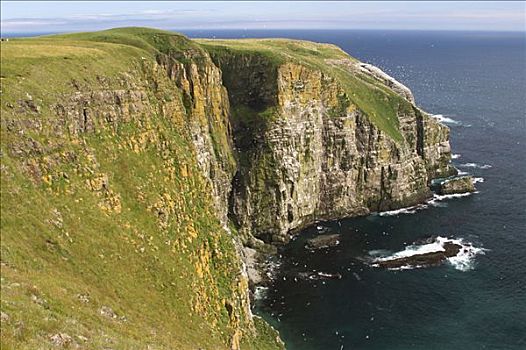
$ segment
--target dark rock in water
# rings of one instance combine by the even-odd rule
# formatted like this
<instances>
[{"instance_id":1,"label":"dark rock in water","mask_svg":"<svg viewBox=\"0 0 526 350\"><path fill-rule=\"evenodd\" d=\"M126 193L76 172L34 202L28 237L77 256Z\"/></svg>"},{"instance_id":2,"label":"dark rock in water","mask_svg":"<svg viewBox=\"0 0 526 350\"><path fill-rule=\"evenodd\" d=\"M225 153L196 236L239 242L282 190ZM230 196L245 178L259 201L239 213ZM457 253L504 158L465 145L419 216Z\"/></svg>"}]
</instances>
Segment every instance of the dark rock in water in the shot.
<instances>
[{"instance_id":1,"label":"dark rock in water","mask_svg":"<svg viewBox=\"0 0 526 350\"><path fill-rule=\"evenodd\" d=\"M380 261L376 261L375 264L376 266L386 268L399 268L403 266L435 266L439 265L444 262L447 258L452 257L457 255L462 248L462 246L451 242L446 242L444 245L444 251L431 252L427 253L421 254L390 260Z\"/></svg>"},{"instance_id":2,"label":"dark rock in water","mask_svg":"<svg viewBox=\"0 0 526 350\"><path fill-rule=\"evenodd\" d=\"M339 273L335 273L317 272L313 273L307 272L299 272L297 276L303 279L315 280L336 279L341 279L342 275Z\"/></svg>"},{"instance_id":3,"label":"dark rock in water","mask_svg":"<svg viewBox=\"0 0 526 350\"><path fill-rule=\"evenodd\" d=\"M322 279L341 279L342 277L340 273L332 273L318 272L317 275Z\"/></svg>"},{"instance_id":4,"label":"dark rock in water","mask_svg":"<svg viewBox=\"0 0 526 350\"><path fill-rule=\"evenodd\" d=\"M323 248L332 247L338 245L340 241L340 235L338 234L332 234L328 235L321 235L311 239L307 240L306 244L306 248L309 249L319 249Z\"/></svg>"},{"instance_id":5,"label":"dark rock in water","mask_svg":"<svg viewBox=\"0 0 526 350\"><path fill-rule=\"evenodd\" d=\"M469 176L461 176L448 179L442 182L438 186L438 191L440 195L455 194L460 193L473 192L476 190L474 185L472 176L468 175Z\"/></svg>"}]
</instances>

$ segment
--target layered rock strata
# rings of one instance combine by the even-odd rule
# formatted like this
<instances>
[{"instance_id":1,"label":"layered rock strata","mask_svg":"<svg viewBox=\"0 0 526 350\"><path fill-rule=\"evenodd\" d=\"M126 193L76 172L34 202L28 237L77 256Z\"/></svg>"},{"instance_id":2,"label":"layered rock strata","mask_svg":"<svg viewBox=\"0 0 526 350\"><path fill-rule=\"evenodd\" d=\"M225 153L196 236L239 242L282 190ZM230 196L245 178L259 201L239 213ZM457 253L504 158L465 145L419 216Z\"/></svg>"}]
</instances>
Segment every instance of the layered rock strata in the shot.
<instances>
[{"instance_id":1,"label":"layered rock strata","mask_svg":"<svg viewBox=\"0 0 526 350\"><path fill-rule=\"evenodd\" d=\"M233 110L244 115L233 117L234 141L239 162L231 197L231 216L243 233L260 238L267 242L287 242L291 231L298 230L319 220L327 220L360 215L407 206L423 201L430 195L429 182L434 177L455 174L450 164L449 130L412 104L412 96L405 90L398 91L407 102L400 104L396 115L400 139L396 140L377 126L366 113L357 106L339 81L330 75L302 64L286 63L271 68L262 64L261 57L245 59L236 63L235 76L224 77ZM220 58L215 60L224 73L233 69L231 60ZM245 87L240 84L240 80L254 81L257 77L258 85ZM375 68L374 79L380 73Z\"/></svg>"}]
</instances>

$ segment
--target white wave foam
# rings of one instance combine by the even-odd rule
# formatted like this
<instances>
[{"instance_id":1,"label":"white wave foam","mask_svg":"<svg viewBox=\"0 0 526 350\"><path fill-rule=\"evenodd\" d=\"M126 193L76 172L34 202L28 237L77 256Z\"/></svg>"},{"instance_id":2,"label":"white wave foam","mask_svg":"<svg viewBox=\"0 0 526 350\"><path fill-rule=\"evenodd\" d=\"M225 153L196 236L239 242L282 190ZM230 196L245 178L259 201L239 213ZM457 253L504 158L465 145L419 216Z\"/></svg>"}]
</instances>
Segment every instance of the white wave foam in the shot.
<instances>
[{"instance_id":1,"label":"white wave foam","mask_svg":"<svg viewBox=\"0 0 526 350\"><path fill-rule=\"evenodd\" d=\"M452 154L451 157L453 159L457 159L461 157L461 155L459 154Z\"/></svg>"},{"instance_id":2,"label":"white wave foam","mask_svg":"<svg viewBox=\"0 0 526 350\"><path fill-rule=\"evenodd\" d=\"M395 216L401 214L413 214L417 212L418 210L423 209L428 206L424 204L420 204L420 205L413 206L394 210L381 212L378 213L379 216Z\"/></svg>"},{"instance_id":3,"label":"white wave foam","mask_svg":"<svg viewBox=\"0 0 526 350\"><path fill-rule=\"evenodd\" d=\"M468 175L470 173L460 170L459 169L457 175L460 176L464 175Z\"/></svg>"},{"instance_id":4,"label":"white wave foam","mask_svg":"<svg viewBox=\"0 0 526 350\"><path fill-rule=\"evenodd\" d=\"M402 214L413 214L418 211L426 209L430 206L437 207L444 207L448 205L442 202L448 199L452 199L466 197L479 192L477 191L473 192L470 192L454 194L442 195L434 194L432 198L427 200L425 203L399 209L381 212L377 213L377 215L382 217L389 216L394 216ZM481 178L474 178L473 183L483 182L485 180Z\"/></svg>"},{"instance_id":5,"label":"white wave foam","mask_svg":"<svg viewBox=\"0 0 526 350\"><path fill-rule=\"evenodd\" d=\"M472 182L474 183L472 184L480 183L484 182L484 178L482 177L475 177Z\"/></svg>"},{"instance_id":6,"label":"white wave foam","mask_svg":"<svg viewBox=\"0 0 526 350\"><path fill-rule=\"evenodd\" d=\"M274 259L269 259L271 260L267 260L264 264L264 271L268 278L272 280L276 278L277 272L279 269L282 263L282 261Z\"/></svg>"},{"instance_id":7,"label":"white wave foam","mask_svg":"<svg viewBox=\"0 0 526 350\"><path fill-rule=\"evenodd\" d=\"M446 124L460 125L461 124L460 122L445 116L441 114L437 114L435 115L431 115L440 122Z\"/></svg>"},{"instance_id":8,"label":"white wave foam","mask_svg":"<svg viewBox=\"0 0 526 350\"><path fill-rule=\"evenodd\" d=\"M268 287L260 286L256 286L254 292L254 299L259 300L265 299L269 288Z\"/></svg>"},{"instance_id":9,"label":"white wave foam","mask_svg":"<svg viewBox=\"0 0 526 350\"><path fill-rule=\"evenodd\" d=\"M425 266L417 265L414 266L410 265L404 265L397 268L388 268L388 270L393 271L399 271L415 269L422 268Z\"/></svg>"},{"instance_id":10,"label":"white wave foam","mask_svg":"<svg viewBox=\"0 0 526 350\"><path fill-rule=\"evenodd\" d=\"M375 250L371 250L367 253L371 256L378 257L386 256L392 253L391 252L391 251L384 249L379 249Z\"/></svg>"},{"instance_id":11,"label":"white wave foam","mask_svg":"<svg viewBox=\"0 0 526 350\"><path fill-rule=\"evenodd\" d=\"M447 243L453 243L461 246L459 253L455 256L447 258L447 262L451 264L455 269L462 271L467 271L474 268L474 259L476 255L484 254L486 249L477 247L474 247L472 243L464 241L463 238L455 239L438 236L431 242L423 244L413 244L405 247L405 249L387 256L376 257L373 262L372 266L377 267L378 265L374 262L387 261L435 252L445 251L444 245ZM403 270L424 267L418 265L416 266L406 265L392 270Z\"/></svg>"},{"instance_id":12,"label":"white wave foam","mask_svg":"<svg viewBox=\"0 0 526 350\"><path fill-rule=\"evenodd\" d=\"M482 169L487 169L492 168L492 165L488 164L484 164L482 165L475 163L462 163L464 164L460 164L459 167L473 168Z\"/></svg>"},{"instance_id":13,"label":"white wave foam","mask_svg":"<svg viewBox=\"0 0 526 350\"><path fill-rule=\"evenodd\" d=\"M447 199L460 198L469 196L473 194L474 193L479 193L477 192L467 192L463 193L459 193L442 195L435 194L432 199L428 202L431 203L435 201L441 201Z\"/></svg>"},{"instance_id":14,"label":"white wave foam","mask_svg":"<svg viewBox=\"0 0 526 350\"><path fill-rule=\"evenodd\" d=\"M478 247L475 247L470 243L466 244L462 244L462 247L457 255L453 257L448 258L447 261L456 269L462 271L468 271L474 269L475 256L481 254L485 254L486 249Z\"/></svg>"},{"instance_id":15,"label":"white wave foam","mask_svg":"<svg viewBox=\"0 0 526 350\"><path fill-rule=\"evenodd\" d=\"M445 251L443 245L447 239L443 237L439 236L433 242L421 245L412 244L412 245L406 246L404 250L395 253L389 256L377 258L375 261L388 261L396 259L410 257L415 255L419 255L428 253L441 251Z\"/></svg>"}]
</instances>

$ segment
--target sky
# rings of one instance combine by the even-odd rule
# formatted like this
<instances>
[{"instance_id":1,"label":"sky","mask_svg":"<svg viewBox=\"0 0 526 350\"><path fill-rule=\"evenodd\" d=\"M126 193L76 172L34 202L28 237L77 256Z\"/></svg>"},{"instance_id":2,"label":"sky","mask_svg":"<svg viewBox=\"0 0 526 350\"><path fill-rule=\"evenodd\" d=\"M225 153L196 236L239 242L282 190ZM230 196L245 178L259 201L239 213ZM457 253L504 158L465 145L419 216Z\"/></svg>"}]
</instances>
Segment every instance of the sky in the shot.
<instances>
[{"instance_id":1,"label":"sky","mask_svg":"<svg viewBox=\"0 0 526 350\"><path fill-rule=\"evenodd\" d=\"M526 31L526 1L509 2L505 1L434 1L423 2L411 1L360 1L356 2L336 1L192 1L163 2L153 1L48 1L5 1L1 0L1 28L3 37L9 33L41 33L86 31L128 26L146 26L172 30L203 29L382 29L405 30L472 30L495 31Z\"/></svg>"}]
</instances>

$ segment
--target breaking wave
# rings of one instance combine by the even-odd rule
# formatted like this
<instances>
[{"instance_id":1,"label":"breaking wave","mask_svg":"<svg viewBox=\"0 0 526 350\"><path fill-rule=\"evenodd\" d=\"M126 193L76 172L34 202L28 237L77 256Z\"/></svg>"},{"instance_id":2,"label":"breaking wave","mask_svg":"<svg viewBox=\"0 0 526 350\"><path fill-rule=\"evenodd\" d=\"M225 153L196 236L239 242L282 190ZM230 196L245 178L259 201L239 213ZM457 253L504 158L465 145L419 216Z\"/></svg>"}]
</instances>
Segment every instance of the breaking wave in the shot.
<instances>
[{"instance_id":1,"label":"breaking wave","mask_svg":"<svg viewBox=\"0 0 526 350\"><path fill-rule=\"evenodd\" d=\"M461 167L470 168L483 169L487 169L492 168L492 165L488 164L484 164L482 165L475 163L464 163L457 166Z\"/></svg>"},{"instance_id":2,"label":"breaking wave","mask_svg":"<svg viewBox=\"0 0 526 350\"><path fill-rule=\"evenodd\" d=\"M414 206L397 209L388 211L380 212L377 214L380 216L395 216L401 214L413 214L420 210L424 209L428 207L426 204L420 204Z\"/></svg>"},{"instance_id":3,"label":"breaking wave","mask_svg":"<svg viewBox=\"0 0 526 350\"><path fill-rule=\"evenodd\" d=\"M476 177L474 178L473 179L473 184L480 183L484 182L484 178L482 177Z\"/></svg>"},{"instance_id":4,"label":"breaking wave","mask_svg":"<svg viewBox=\"0 0 526 350\"><path fill-rule=\"evenodd\" d=\"M473 194L478 193L478 191L474 191L476 192L469 192L452 194L448 194L444 195L434 194L433 198L427 201L428 204L433 205L441 201L449 199L460 198L469 196Z\"/></svg>"},{"instance_id":5,"label":"breaking wave","mask_svg":"<svg viewBox=\"0 0 526 350\"><path fill-rule=\"evenodd\" d=\"M448 243L456 244L462 246L457 255L447 258L446 261L456 269L462 271L468 271L474 268L475 259L476 255L485 254L486 249L479 247L475 247L472 243L468 242L461 238L456 239L437 236L435 239L425 241L423 244L413 244L405 247L405 249L388 255L378 256L382 250L374 250L369 252L370 256L374 257L372 265L375 268L375 262L387 261L435 252L445 251L444 245ZM405 265L398 268L395 268L391 270L403 270L426 267L421 265Z\"/></svg>"},{"instance_id":6,"label":"breaking wave","mask_svg":"<svg viewBox=\"0 0 526 350\"><path fill-rule=\"evenodd\" d=\"M446 124L454 125L458 125L462 124L460 122L445 116L441 114L432 115L432 117L433 117L440 122Z\"/></svg>"},{"instance_id":7,"label":"breaking wave","mask_svg":"<svg viewBox=\"0 0 526 350\"><path fill-rule=\"evenodd\" d=\"M254 299L258 300L262 300L266 298L269 288L264 286L256 286L254 292Z\"/></svg>"},{"instance_id":8,"label":"breaking wave","mask_svg":"<svg viewBox=\"0 0 526 350\"><path fill-rule=\"evenodd\" d=\"M454 194L450 194L444 195L434 194L432 198L428 199L425 203L399 209L381 212L377 213L378 216L394 216L402 214L413 214L420 210L426 209L431 206L436 207L443 207L447 205L442 202L448 199L452 199L466 197L479 192L477 191L474 192L470 192ZM485 180L480 177L473 179L473 183L483 182Z\"/></svg>"},{"instance_id":9,"label":"breaking wave","mask_svg":"<svg viewBox=\"0 0 526 350\"><path fill-rule=\"evenodd\" d=\"M452 154L451 157L453 159L457 159L461 157L461 154Z\"/></svg>"}]
</instances>

